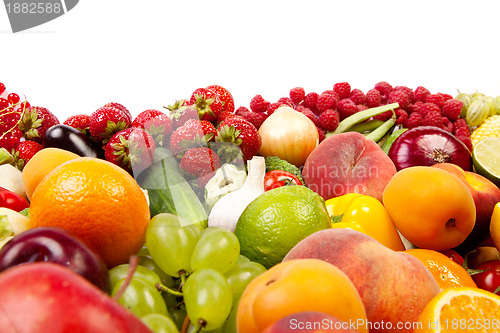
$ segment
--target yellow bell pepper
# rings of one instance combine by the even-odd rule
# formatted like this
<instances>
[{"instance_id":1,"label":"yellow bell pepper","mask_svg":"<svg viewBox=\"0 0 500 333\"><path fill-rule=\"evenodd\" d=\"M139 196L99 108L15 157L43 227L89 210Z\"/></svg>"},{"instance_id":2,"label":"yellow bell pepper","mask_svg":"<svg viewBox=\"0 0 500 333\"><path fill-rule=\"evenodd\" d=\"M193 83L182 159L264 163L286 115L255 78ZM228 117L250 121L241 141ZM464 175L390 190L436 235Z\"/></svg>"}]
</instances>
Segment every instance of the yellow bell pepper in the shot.
<instances>
[{"instance_id":1,"label":"yellow bell pepper","mask_svg":"<svg viewBox=\"0 0 500 333\"><path fill-rule=\"evenodd\" d=\"M385 208L381 202L373 197L366 195L352 193L329 199L325 202L328 212L332 219L332 228L349 228L363 233L373 238L390 249L397 251L404 251L405 247L399 234L393 222Z\"/></svg>"}]
</instances>

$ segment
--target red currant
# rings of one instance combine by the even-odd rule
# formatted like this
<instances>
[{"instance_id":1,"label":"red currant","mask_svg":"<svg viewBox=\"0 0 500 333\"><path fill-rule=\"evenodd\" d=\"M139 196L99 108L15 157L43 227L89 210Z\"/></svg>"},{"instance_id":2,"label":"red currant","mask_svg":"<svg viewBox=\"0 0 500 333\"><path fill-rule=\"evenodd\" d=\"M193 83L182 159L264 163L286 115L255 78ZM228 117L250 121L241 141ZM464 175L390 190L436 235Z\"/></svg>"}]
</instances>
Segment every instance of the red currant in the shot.
<instances>
[{"instance_id":1,"label":"red currant","mask_svg":"<svg viewBox=\"0 0 500 333\"><path fill-rule=\"evenodd\" d=\"M2 94L5 90L5 85L4 84L0 82L0 94Z\"/></svg>"},{"instance_id":2,"label":"red currant","mask_svg":"<svg viewBox=\"0 0 500 333\"><path fill-rule=\"evenodd\" d=\"M20 98L18 94L14 93L10 93L7 98L10 103L11 104L15 104L19 102L20 100Z\"/></svg>"},{"instance_id":3,"label":"red currant","mask_svg":"<svg viewBox=\"0 0 500 333\"><path fill-rule=\"evenodd\" d=\"M10 105L9 101L3 98L0 98L0 110L2 110L10 106Z\"/></svg>"},{"instance_id":4,"label":"red currant","mask_svg":"<svg viewBox=\"0 0 500 333\"><path fill-rule=\"evenodd\" d=\"M10 152L10 151L18 146L23 135L22 131L16 128L11 131L0 135L0 147L4 147L5 148Z\"/></svg>"}]
</instances>

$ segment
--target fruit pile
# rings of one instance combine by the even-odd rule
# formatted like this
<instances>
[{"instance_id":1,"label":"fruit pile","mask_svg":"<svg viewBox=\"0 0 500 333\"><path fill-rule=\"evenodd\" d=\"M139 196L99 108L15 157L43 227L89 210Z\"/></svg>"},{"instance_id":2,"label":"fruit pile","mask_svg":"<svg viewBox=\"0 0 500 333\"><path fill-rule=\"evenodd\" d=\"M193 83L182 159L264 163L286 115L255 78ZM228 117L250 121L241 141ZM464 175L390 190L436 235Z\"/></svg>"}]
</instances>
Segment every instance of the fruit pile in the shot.
<instances>
[{"instance_id":1,"label":"fruit pile","mask_svg":"<svg viewBox=\"0 0 500 333\"><path fill-rule=\"evenodd\" d=\"M62 122L44 106L34 106L0 84L0 259L1 312L0 323L6 332L65 331L273 333L312 331L353 332L437 332L468 329L476 332L500 331L500 128L495 124L500 114L500 100L477 93L453 96L419 87L395 86L381 80L366 92L340 81L320 94L296 87L274 103L257 94L246 106L237 106L230 92L219 84L193 90L192 94L163 108L133 112L115 101L84 114L72 115ZM78 306L78 315L68 314Z\"/></svg>"}]
</instances>

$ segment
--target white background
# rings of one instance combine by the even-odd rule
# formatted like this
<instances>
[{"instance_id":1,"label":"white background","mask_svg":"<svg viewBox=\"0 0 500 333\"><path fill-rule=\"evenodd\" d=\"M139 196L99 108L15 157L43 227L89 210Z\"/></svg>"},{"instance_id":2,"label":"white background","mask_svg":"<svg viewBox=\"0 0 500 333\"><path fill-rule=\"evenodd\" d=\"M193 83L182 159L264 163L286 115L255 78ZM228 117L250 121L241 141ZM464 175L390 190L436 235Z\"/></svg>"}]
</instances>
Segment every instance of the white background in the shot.
<instances>
[{"instance_id":1,"label":"white background","mask_svg":"<svg viewBox=\"0 0 500 333\"><path fill-rule=\"evenodd\" d=\"M251 98L258 93L273 102L297 85L318 93L331 88L335 82L346 81L365 92L382 79L394 85L404 85L414 88L422 84L434 93L443 92L456 95L458 89L464 92L480 91L491 96L500 95L500 1L444 1L440 0L402 1L290 1L270 0L262 1L81 0L76 7L60 18L23 32L12 34L4 6L0 7L0 79L10 91L26 96L31 104L47 107L62 120L73 114L90 113L107 102L121 102L135 115L148 108L160 109L178 99L188 98L196 88L218 83L230 90L235 98L236 106L248 106Z\"/></svg>"}]
</instances>

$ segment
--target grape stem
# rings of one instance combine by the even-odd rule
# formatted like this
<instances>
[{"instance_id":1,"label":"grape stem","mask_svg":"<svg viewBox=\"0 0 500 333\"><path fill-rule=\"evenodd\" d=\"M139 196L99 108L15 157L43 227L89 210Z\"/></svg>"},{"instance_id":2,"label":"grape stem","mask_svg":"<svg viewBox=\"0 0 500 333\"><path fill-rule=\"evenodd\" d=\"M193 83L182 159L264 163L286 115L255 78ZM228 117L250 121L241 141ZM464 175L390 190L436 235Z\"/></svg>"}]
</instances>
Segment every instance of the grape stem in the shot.
<instances>
[{"instance_id":1,"label":"grape stem","mask_svg":"<svg viewBox=\"0 0 500 333\"><path fill-rule=\"evenodd\" d=\"M186 314L181 330L181 332L179 333L187 333L187 330L189 326L190 320L189 316Z\"/></svg>"},{"instance_id":2,"label":"grape stem","mask_svg":"<svg viewBox=\"0 0 500 333\"><path fill-rule=\"evenodd\" d=\"M161 283L157 283L155 286L157 290L164 292L170 293L171 294L177 297L182 297L183 295L183 293L170 288L166 286Z\"/></svg>"},{"instance_id":3,"label":"grape stem","mask_svg":"<svg viewBox=\"0 0 500 333\"><path fill-rule=\"evenodd\" d=\"M129 262L129 267L126 278L115 295L113 297L114 300L117 301L119 300L125 291L128 286L129 285L134 273L138 266L140 262L140 258L139 257L134 255L130 257Z\"/></svg>"}]
</instances>

